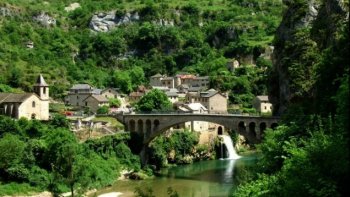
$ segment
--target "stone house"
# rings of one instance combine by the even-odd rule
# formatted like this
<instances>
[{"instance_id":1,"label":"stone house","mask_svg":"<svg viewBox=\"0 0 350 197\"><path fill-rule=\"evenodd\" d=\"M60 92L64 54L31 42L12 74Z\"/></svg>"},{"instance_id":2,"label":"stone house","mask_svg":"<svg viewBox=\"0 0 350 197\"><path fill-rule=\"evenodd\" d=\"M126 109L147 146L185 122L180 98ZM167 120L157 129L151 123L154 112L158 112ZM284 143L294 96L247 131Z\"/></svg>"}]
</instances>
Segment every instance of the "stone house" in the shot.
<instances>
[{"instance_id":1,"label":"stone house","mask_svg":"<svg viewBox=\"0 0 350 197\"><path fill-rule=\"evenodd\" d=\"M92 112L96 113L99 108L103 106L108 106L109 103L107 98L102 95L95 95L93 94L89 96L83 101L86 107L89 107Z\"/></svg>"},{"instance_id":2,"label":"stone house","mask_svg":"<svg viewBox=\"0 0 350 197\"><path fill-rule=\"evenodd\" d=\"M173 104L179 101L178 100L179 97L177 89L170 89L170 90L165 92L165 93L167 96L170 102Z\"/></svg>"},{"instance_id":3,"label":"stone house","mask_svg":"<svg viewBox=\"0 0 350 197\"><path fill-rule=\"evenodd\" d=\"M259 95L261 96L256 96L254 100L253 101L253 107L255 108L257 112L262 113L271 113L272 111L273 106L272 105L269 101L268 96L264 95Z\"/></svg>"},{"instance_id":4,"label":"stone house","mask_svg":"<svg viewBox=\"0 0 350 197\"><path fill-rule=\"evenodd\" d=\"M118 89L112 88L107 88L103 90L102 89L101 94L102 96L108 99L112 98L121 99L122 97L120 93L119 94Z\"/></svg>"},{"instance_id":5,"label":"stone house","mask_svg":"<svg viewBox=\"0 0 350 197\"><path fill-rule=\"evenodd\" d=\"M134 102L138 102L141 98L141 97L145 95L148 91L145 87L146 86L142 86L142 85L138 87L136 91L130 93L129 96L129 101Z\"/></svg>"},{"instance_id":6,"label":"stone house","mask_svg":"<svg viewBox=\"0 0 350 197\"><path fill-rule=\"evenodd\" d=\"M34 85L34 93L0 93L0 114L9 116L18 119L23 117L28 119L49 120L49 87L41 74Z\"/></svg>"},{"instance_id":7,"label":"stone house","mask_svg":"<svg viewBox=\"0 0 350 197\"><path fill-rule=\"evenodd\" d=\"M227 97L224 95L213 89L211 89L205 92L188 92L186 96L186 102L191 103L200 103L207 108L209 113L227 113Z\"/></svg>"},{"instance_id":8,"label":"stone house","mask_svg":"<svg viewBox=\"0 0 350 197\"><path fill-rule=\"evenodd\" d=\"M112 88L108 88L102 89L94 88L88 84L75 84L70 89L68 94L65 99L65 104L68 105L80 107L89 107L94 113L97 109L96 108L95 100L93 103L90 97L93 95L95 95L94 99L98 99L99 101L103 103L107 100L107 104L110 98L118 98L121 102L122 105L124 105L126 101L125 100L122 96L122 95L118 93L118 89ZM106 99L100 99L100 97L104 97ZM87 103L86 99L89 98L88 102ZM91 106L88 104L92 104Z\"/></svg>"},{"instance_id":9,"label":"stone house","mask_svg":"<svg viewBox=\"0 0 350 197\"><path fill-rule=\"evenodd\" d=\"M177 88L180 94L181 93L187 93L189 89L189 88L188 84L181 84L177 86Z\"/></svg>"},{"instance_id":10,"label":"stone house","mask_svg":"<svg viewBox=\"0 0 350 197\"><path fill-rule=\"evenodd\" d=\"M208 112L208 110L200 103L187 103L189 104L184 104L178 107L178 110L181 112L187 113L202 114L207 114ZM209 129L209 123L204 121L190 121L184 123L183 127L191 131L195 131L199 132L208 131ZM180 127L179 125L178 127Z\"/></svg>"},{"instance_id":11,"label":"stone house","mask_svg":"<svg viewBox=\"0 0 350 197\"><path fill-rule=\"evenodd\" d=\"M189 82L189 85L192 87L199 87L203 89L207 89L209 86L209 76L204 76L202 77L198 76L196 77Z\"/></svg>"},{"instance_id":12,"label":"stone house","mask_svg":"<svg viewBox=\"0 0 350 197\"><path fill-rule=\"evenodd\" d=\"M162 82L161 81L165 76L158 73L159 74L154 75L150 77L150 86L162 86Z\"/></svg>"},{"instance_id":13,"label":"stone house","mask_svg":"<svg viewBox=\"0 0 350 197\"><path fill-rule=\"evenodd\" d=\"M199 87L202 89L207 89L209 86L209 76L197 76L189 74L178 74L180 75L176 75L175 80L176 82L176 86L178 86L182 84L186 84L190 87Z\"/></svg>"},{"instance_id":14,"label":"stone house","mask_svg":"<svg viewBox=\"0 0 350 197\"><path fill-rule=\"evenodd\" d=\"M69 92L65 99L65 104L75 106L85 106L84 100L92 94L95 94L99 92L95 90L94 89L94 88L88 84L76 84L71 88L70 88Z\"/></svg>"},{"instance_id":15,"label":"stone house","mask_svg":"<svg viewBox=\"0 0 350 197\"><path fill-rule=\"evenodd\" d=\"M189 86L190 87L199 87L202 89L207 89L209 85L209 77L207 76L202 76L204 77L197 76L190 74L177 74L176 76L172 77L168 77L164 75L158 74L155 75L150 77L150 84L152 87L157 86L161 86L171 88L177 88L181 85L187 85L187 90Z\"/></svg>"},{"instance_id":16,"label":"stone house","mask_svg":"<svg viewBox=\"0 0 350 197\"><path fill-rule=\"evenodd\" d=\"M131 92L129 95L129 101L134 102L138 102L141 98L141 97L145 95L145 93L143 92L139 92L135 91L137 92Z\"/></svg>"},{"instance_id":17,"label":"stone house","mask_svg":"<svg viewBox=\"0 0 350 197\"><path fill-rule=\"evenodd\" d=\"M175 79L172 77L163 77L165 78L161 79L161 86L164 86L170 88L168 89L172 88L175 88Z\"/></svg>"},{"instance_id":18,"label":"stone house","mask_svg":"<svg viewBox=\"0 0 350 197\"><path fill-rule=\"evenodd\" d=\"M177 74L175 77L176 85L178 86L182 84L186 84L190 86L191 82L195 77L195 75L189 74L183 73L185 74Z\"/></svg>"}]
</instances>

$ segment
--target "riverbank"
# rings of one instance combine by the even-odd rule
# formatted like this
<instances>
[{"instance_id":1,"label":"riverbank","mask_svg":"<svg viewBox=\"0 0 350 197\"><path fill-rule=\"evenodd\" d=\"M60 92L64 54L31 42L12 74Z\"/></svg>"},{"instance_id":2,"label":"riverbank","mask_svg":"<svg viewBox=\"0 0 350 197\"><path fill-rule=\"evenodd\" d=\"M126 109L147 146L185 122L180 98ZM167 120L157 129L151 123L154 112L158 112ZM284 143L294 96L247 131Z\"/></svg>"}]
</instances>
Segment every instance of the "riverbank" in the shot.
<instances>
[{"instance_id":1,"label":"riverbank","mask_svg":"<svg viewBox=\"0 0 350 197\"><path fill-rule=\"evenodd\" d=\"M97 196L99 197L118 197L124 193L118 192L109 192L111 193L107 193L99 195Z\"/></svg>"},{"instance_id":2,"label":"riverbank","mask_svg":"<svg viewBox=\"0 0 350 197\"><path fill-rule=\"evenodd\" d=\"M43 192L31 195L6 195L2 197L53 197L52 193L47 191L45 191Z\"/></svg>"}]
</instances>

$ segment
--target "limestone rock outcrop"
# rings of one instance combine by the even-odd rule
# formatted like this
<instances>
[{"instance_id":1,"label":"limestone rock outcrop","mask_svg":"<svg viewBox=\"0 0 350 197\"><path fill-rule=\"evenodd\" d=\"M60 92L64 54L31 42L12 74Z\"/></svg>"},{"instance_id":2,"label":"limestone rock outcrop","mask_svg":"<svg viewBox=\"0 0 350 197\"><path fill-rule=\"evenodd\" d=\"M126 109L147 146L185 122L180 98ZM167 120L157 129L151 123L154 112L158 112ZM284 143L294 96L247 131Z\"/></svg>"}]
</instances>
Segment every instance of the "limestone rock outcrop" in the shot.
<instances>
[{"instance_id":1,"label":"limestone rock outcrop","mask_svg":"<svg viewBox=\"0 0 350 197\"><path fill-rule=\"evenodd\" d=\"M76 3L73 3L68 6L63 9L68 12L73 11L76 9L81 7L79 3L75 2Z\"/></svg>"},{"instance_id":2,"label":"limestone rock outcrop","mask_svg":"<svg viewBox=\"0 0 350 197\"><path fill-rule=\"evenodd\" d=\"M42 25L46 27L53 26L57 25L56 24L56 19L43 12L41 13L40 14L33 17L33 20L38 22Z\"/></svg>"},{"instance_id":3,"label":"limestone rock outcrop","mask_svg":"<svg viewBox=\"0 0 350 197\"><path fill-rule=\"evenodd\" d=\"M93 15L89 25L91 30L98 32L106 32L114 28L114 27L122 25L131 23L140 20L139 14L137 12L133 13L128 12L124 15L120 16L117 16L115 11L112 11L108 12L101 12Z\"/></svg>"},{"instance_id":4,"label":"limestone rock outcrop","mask_svg":"<svg viewBox=\"0 0 350 197\"><path fill-rule=\"evenodd\" d=\"M0 16L12 16L12 10L11 10L8 8L4 7L0 7Z\"/></svg>"},{"instance_id":5,"label":"limestone rock outcrop","mask_svg":"<svg viewBox=\"0 0 350 197\"><path fill-rule=\"evenodd\" d=\"M0 18L1 16L6 17L12 17L19 14L20 12L21 11L17 8L5 5L5 6L0 7Z\"/></svg>"},{"instance_id":6,"label":"limestone rock outcrop","mask_svg":"<svg viewBox=\"0 0 350 197\"><path fill-rule=\"evenodd\" d=\"M349 12L344 4L343 0L327 0L323 2L315 0L306 1L301 1L283 0L283 3L288 6L281 23L276 32L274 47L273 58L272 58L274 66L270 76L269 95L269 99L274 106L274 114L279 115L283 114L291 103L298 102L299 98L308 96L311 100L314 95L314 90L313 85L307 84L310 86L305 94L298 92L299 90L298 86L292 88L295 83L295 78L293 78L290 67L293 65L292 61L303 56L295 45L295 43L299 41L298 32L302 31L306 36L302 38L309 41L316 50L322 50L331 44L336 32L339 21L348 20ZM308 69L312 71L310 72L305 71L303 74L306 79L312 78L314 76L306 76L312 72L313 66L312 64L306 64L304 70Z\"/></svg>"}]
</instances>

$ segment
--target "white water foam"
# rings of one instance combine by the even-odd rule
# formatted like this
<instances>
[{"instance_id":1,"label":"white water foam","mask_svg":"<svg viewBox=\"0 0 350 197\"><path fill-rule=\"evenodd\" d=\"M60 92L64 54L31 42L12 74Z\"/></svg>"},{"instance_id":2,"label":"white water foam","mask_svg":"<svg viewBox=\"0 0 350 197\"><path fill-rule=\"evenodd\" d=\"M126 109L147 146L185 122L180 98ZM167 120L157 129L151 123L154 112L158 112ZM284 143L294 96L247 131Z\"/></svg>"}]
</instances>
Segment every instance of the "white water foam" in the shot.
<instances>
[{"instance_id":1,"label":"white water foam","mask_svg":"<svg viewBox=\"0 0 350 197\"><path fill-rule=\"evenodd\" d=\"M223 139L223 142L227 148L228 152L228 158L226 159L239 159L241 156L238 155L235 150L233 144L232 140L230 136L222 135L219 136Z\"/></svg>"}]
</instances>

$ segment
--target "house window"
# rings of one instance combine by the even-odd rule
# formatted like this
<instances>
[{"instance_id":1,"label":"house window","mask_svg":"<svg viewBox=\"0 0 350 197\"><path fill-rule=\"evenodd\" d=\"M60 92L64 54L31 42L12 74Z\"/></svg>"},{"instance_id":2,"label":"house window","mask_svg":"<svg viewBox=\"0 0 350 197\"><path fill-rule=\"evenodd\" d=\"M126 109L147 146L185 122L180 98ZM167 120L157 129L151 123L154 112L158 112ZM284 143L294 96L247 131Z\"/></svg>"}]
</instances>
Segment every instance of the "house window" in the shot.
<instances>
[{"instance_id":1,"label":"house window","mask_svg":"<svg viewBox=\"0 0 350 197\"><path fill-rule=\"evenodd\" d=\"M46 94L46 87L44 87L43 90L43 94Z\"/></svg>"},{"instance_id":2,"label":"house window","mask_svg":"<svg viewBox=\"0 0 350 197\"><path fill-rule=\"evenodd\" d=\"M109 90L109 93L111 93L111 90Z\"/></svg>"},{"instance_id":3,"label":"house window","mask_svg":"<svg viewBox=\"0 0 350 197\"><path fill-rule=\"evenodd\" d=\"M32 120L36 119L36 114L33 113L31 116L31 119L34 119Z\"/></svg>"},{"instance_id":4,"label":"house window","mask_svg":"<svg viewBox=\"0 0 350 197\"><path fill-rule=\"evenodd\" d=\"M79 96L77 96L77 99L79 99Z\"/></svg>"},{"instance_id":5,"label":"house window","mask_svg":"<svg viewBox=\"0 0 350 197\"><path fill-rule=\"evenodd\" d=\"M88 106L88 102L85 102L85 106Z\"/></svg>"},{"instance_id":6,"label":"house window","mask_svg":"<svg viewBox=\"0 0 350 197\"><path fill-rule=\"evenodd\" d=\"M34 109L36 104L34 100L32 103L32 106Z\"/></svg>"},{"instance_id":7,"label":"house window","mask_svg":"<svg viewBox=\"0 0 350 197\"><path fill-rule=\"evenodd\" d=\"M267 108L265 105L264 109L266 110Z\"/></svg>"}]
</instances>

